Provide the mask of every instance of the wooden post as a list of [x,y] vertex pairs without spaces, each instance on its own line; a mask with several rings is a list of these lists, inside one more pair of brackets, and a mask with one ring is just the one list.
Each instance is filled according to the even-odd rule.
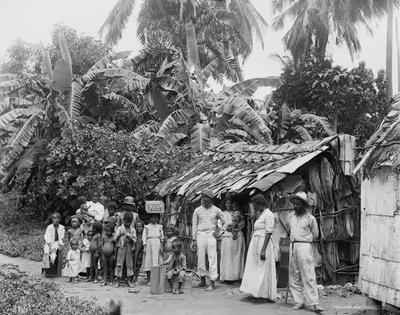
[[386,76],[388,83],[388,91],[389,97],[393,97],[393,88],[392,67],[393,47],[392,49],[393,41],[393,0],[388,0],[387,3],[387,32],[386,53]]
[[151,280],[150,293],[153,294],[160,294],[164,293],[165,288],[166,274],[166,268],[165,264],[160,266],[151,266]]
[[366,315],[381,315],[382,313],[382,302],[371,298],[367,295],[366,298]]

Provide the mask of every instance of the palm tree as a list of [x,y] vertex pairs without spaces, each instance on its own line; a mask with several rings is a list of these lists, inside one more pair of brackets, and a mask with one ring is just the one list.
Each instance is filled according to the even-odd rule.
[[[372,31],[368,24],[371,19],[378,18],[382,18],[388,9],[388,0],[373,0],[369,1],[357,0],[323,0],[319,1],[303,0],[275,0],[273,3],[274,12],[278,14],[274,20],[273,26],[275,30],[282,29],[285,24],[285,19],[289,17],[293,19],[293,24],[283,38],[284,45],[291,53],[297,62],[313,52],[318,58],[324,59],[328,43],[333,40],[337,44],[345,43],[351,56],[361,50],[361,45],[358,38],[357,31],[357,24],[361,25],[366,28],[368,32],[372,34]],[[393,0],[393,5],[398,6],[399,0]]]
[[[249,0],[233,0],[228,2],[213,0],[208,1],[192,0],[177,1],[173,0],[145,0],[141,6],[138,21],[138,38],[145,47],[171,47],[186,53],[185,29],[187,22],[192,21],[195,27],[199,44],[199,59],[203,68],[214,59],[218,59],[218,70],[215,74],[215,78],[222,81],[222,75],[235,82],[243,79],[242,72],[239,61],[239,57],[246,58],[251,52],[253,48],[253,39],[255,35],[262,42],[263,28],[268,25]],[[122,37],[122,32],[128,19],[132,13],[135,4],[135,0],[119,0],[100,30],[100,34],[107,30],[105,37],[106,42],[113,45]]]

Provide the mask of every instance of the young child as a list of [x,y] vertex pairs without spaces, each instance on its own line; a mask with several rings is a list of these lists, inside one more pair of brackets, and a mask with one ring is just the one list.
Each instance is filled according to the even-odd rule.
[[66,264],[63,270],[63,276],[65,276],[69,277],[69,282],[76,281],[78,274],[81,269],[80,258],[80,250],[78,249],[78,245],[79,243],[77,239],[73,238],[72,238],[70,242],[70,248],[67,254],[66,260]]
[[78,215],[74,215],[70,217],[71,227],[67,232],[67,237],[69,242],[72,238],[74,238],[79,241],[78,242],[79,247],[78,248],[82,245],[83,239],[83,232],[81,228],[81,223],[82,223],[81,219]]
[[177,230],[175,226],[176,225],[170,224],[166,227],[165,232],[166,236],[163,248],[163,259],[164,261],[168,259],[169,256],[173,253],[172,248],[172,246],[173,242],[177,240]]
[[[172,250],[173,252],[163,264],[168,265],[167,270],[167,279],[173,290],[173,294],[184,294],[182,287],[184,282],[186,266],[186,256],[182,252],[182,242],[175,240],[172,245]],[[173,284],[173,280],[174,276],[178,278],[178,290],[174,289]]]
[[107,215],[105,215],[104,222],[105,223],[111,223],[115,226],[117,226],[117,221],[118,217],[116,214],[117,208],[117,204],[114,202],[109,202],[107,205]]
[[78,202],[80,206],[80,207],[76,212],[76,213],[82,220],[81,228],[82,230],[85,234],[91,229],[93,221],[94,221],[94,216],[88,213],[87,199],[85,196],[81,196],[79,197],[78,198]]
[[98,272],[99,274],[98,265],[99,260],[101,257],[101,246],[102,242],[101,238],[102,230],[102,223],[95,221],[93,224],[92,228],[93,236],[92,240],[90,243],[89,248],[91,264],[90,271],[90,278],[87,280],[88,282],[93,281],[94,283],[98,283]]
[[91,258],[91,254],[89,250],[90,244],[92,240],[93,236],[93,231],[89,230],[86,235],[86,236],[83,240],[81,247],[81,263],[82,271],[87,273],[86,274],[86,279],[89,279],[90,277]]
[[116,241],[114,235],[115,226],[111,223],[106,223],[104,230],[104,235],[102,239],[102,257],[103,277],[103,281],[101,285],[103,286],[107,285],[108,275],[110,278],[110,284],[113,285],[114,276],[113,267],[115,254],[114,253],[116,249]]
[[117,260],[116,273],[117,281],[114,287],[118,287],[122,278],[122,273],[125,262],[128,281],[128,287],[134,287],[133,256],[133,252],[135,248],[135,244],[137,239],[135,229],[132,224],[133,218],[133,214],[130,212],[125,212],[123,220],[123,225],[118,227],[116,232],[115,237],[117,244]]
[[159,220],[159,214],[151,214],[150,219],[150,223],[145,226],[143,234],[143,242],[145,257],[145,262],[143,270],[146,271],[147,277],[147,285],[150,285],[151,266],[155,266],[160,264],[162,259],[161,258],[164,238],[163,229],[162,225],[158,224]]
[[144,222],[140,220],[136,223],[135,227],[137,238],[134,255],[134,260],[133,264],[134,268],[134,283],[137,283],[140,269],[142,265],[143,251],[143,241],[142,237],[144,226]]

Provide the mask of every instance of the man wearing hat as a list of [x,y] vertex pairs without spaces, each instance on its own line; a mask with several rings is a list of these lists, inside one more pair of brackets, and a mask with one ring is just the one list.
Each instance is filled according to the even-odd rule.
[[127,212],[131,212],[133,216],[132,226],[134,226],[139,219],[139,217],[138,213],[135,212],[136,206],[134,199],[132,196],[126,196],[124,199],[121,211],[118,217],[117,222],[117,226],[122,226],[124,222],[124,214]]
[[307,194],[304,192],[297,192],[289,197],[290,202],[294,205],[295,212],[289,216],[290,239],[291,243],[290,250],[289,275],[289,286],[294,299],[296,303],[293,309],[297,310],[305,307],[305,304],[313,305],[315,312],[319,313],[324,310],[319,306],[318,292],[316,280],[312,244],[319,234],[318,226],[315,217],[307,211],[309,204],[307,200]]
[[225,224],[224,216],[222,210],[212,204],[214,196],[213,192],[209,189],[204,189],[202,192],[201,206],[194,210],[192,222],[192,248],[197,249],[197,255],[198,259],[197,268],[201,278],[201,282],[199,286],[202,287],[206,286],[205,276],[207,275],[206,262],[206,255],[208,259],[210,284],[210,285],[206,290],[210,291],[215,289],[214,282],[218,279],[217,262],[217,253],[218,219],[220,219],[223,227]]

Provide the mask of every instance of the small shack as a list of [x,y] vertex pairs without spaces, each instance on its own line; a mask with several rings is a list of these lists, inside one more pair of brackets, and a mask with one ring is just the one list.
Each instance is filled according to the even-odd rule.
[[[361,187],[361,235],[359,285],[361,292],[367,294],[369,304],[375,304],[371,299],[400,307],[400,110],[392,110],[386,117],[378,129],[365,145],[362,159],[354,171],[362,170],[363,179]],[[399,101],[393,106],[399,108]]]
[[[276,244],[282,239],[288,236],[288,216],[294,209],[288,198],[290,194],[300,190],[307,191],[312,210],[320,225],[321,235],[320,240],[314,243],[314,254],[319,280],[326,282],[346,282],[352,280],[358,271],[359,235],[359,194],[356,183],[351,175],[354,163],[353,137],[346,135],[337,136],[335,135],[321,140],[309,141],[297,144],[289,143],[278,145],[250,145],[243,143],[224,143],[207,151],[178,174],[160,183],[156,191],[165,199],[166,209],[164,216],[164,223],[173,223],[177,225],[184,242],[189,265],[195,266],[196,256],[188,250],[191,237],[191,220],[193,211],[200,203],[200,191],[206,187],[212,189],[216,196],[215,204],[223,210],[227,194],[234,195],[247,219],[245,234],[247,245],[250,240],[253,224],[252,209],[250,203],[251,195],[258,192],[268,195],[271,201],[270,208],[275,214],[277,227],[273,236]],[[280,256],[279,246],[276,246],[278,260]]]

